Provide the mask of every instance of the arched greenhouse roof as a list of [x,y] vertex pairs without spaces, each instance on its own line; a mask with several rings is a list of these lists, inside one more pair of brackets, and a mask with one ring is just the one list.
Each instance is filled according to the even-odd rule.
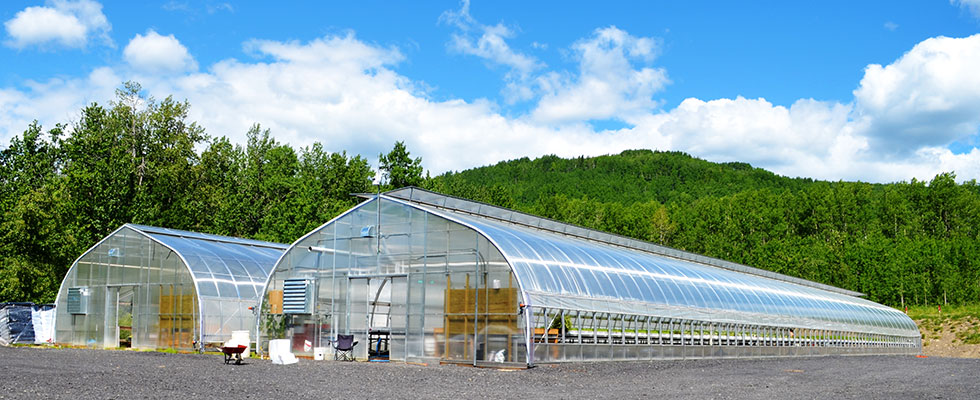
[[[539,218],[488,205],[445,196],[415,188],[406,188],[383,194],[383,198],[414,207],[470,227],[489,239],[502,253],[521,285],[524,297],[529,306],[616,313],[652,315],[663,317],[727,323],[820,329],[914,337],[919,335],[915,322],[899,311],[858,297],[859,293],[649,244],[644,248],[641,242]],[[651,246],[665,250],[658,253],[650,250]]]
[[124,229],[130,229],[174,251],[186,265],[194,281],[199,296],[249,300],[255,299],[262,294],[262,289],[277,260],[288,246],[284,244],[215,235],[135,224],[126,224],[110,234],[107,238]]

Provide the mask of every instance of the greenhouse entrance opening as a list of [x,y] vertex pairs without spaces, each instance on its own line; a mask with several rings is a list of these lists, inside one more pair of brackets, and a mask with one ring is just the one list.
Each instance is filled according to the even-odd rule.
[[137,287],[130,285],[124,286],[108,286],[106,289],[105,309],[104,344],[104,348],[117,348],[122,347],[129,348],[133,346],[132,340],[133,324],[134,320],[133,316],[135,296]]
[[406,314],[405,297],[407,274],[397,274],[395,275],[367,276],[352,276],[348,278],[348,312],[350,333],[355,335],[361,343],[365,343],[367,358],[372,361],[404,360],[404,342]]

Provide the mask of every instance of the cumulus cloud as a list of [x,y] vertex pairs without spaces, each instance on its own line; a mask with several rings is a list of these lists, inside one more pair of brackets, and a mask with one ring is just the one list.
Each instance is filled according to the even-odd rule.
[[13,136],[22,133],[32,121],[36,120],[47,129],[58,123],[71,123],[78,120],[81,107],[94,102],[103,103],[112,98],[114,91],[123,79],[107,66],[93,70],[87,77],[71,79],[55,78],[43,82],[27,81],[22,89],[6,88],[0,90],[0,143],[0,147],[5,147]]
[[964,38],[937,37],[928,39],[918,44],[892,64],[885,66],[874,64],[868,66],[858,88],[854,91],[856,120],[863,123],[874,148],[888,155],[907,156],[924,147],[946,146],[953,142],[976,134],[980,121],[980,74],[975,73],[980,70],[980,34]]
[[615,147],[592,135],[592,130],[581,128],[555,129],[506,118],[495,112],[495,106],[486,102],[469,103],[459,100],[431,101],[416,83],[392,70],[403,60],[403,55],[395,49],[372,46],[347,35],[321,38],[307,43],[266,41],[252,41],[247,46],[248,50],[271,61],[254,63],[226,60],[211,67],[208,73],[192,74],[178,80],[157,82],[154,91],[176,93],[191,99],[193,117],[212,129],[209,133],[240,138],[252,123],[259,122],[271,129],[279,139],[302,147],[318,140],[335,149],[344,149],[373,159],[397,140],[405,140],[413,153],[423,156],[427,168],[439,172],[523,156],[528,148],[546,150],[569,156],[578,154],[580,143],[593,143],[597,151],[616,151]]
[[98,37],[105,45],[114,46],[108,33],[112,28],[102,11],[102,4],[89,0],[70,1],[66,0],[53,0],[42,6],[28,7],[18,13],[11,19],[4,23],[9,39],[5,41],[6,46],[21,49],[31,46],[47,46],[54,45],[72,48],[81,48],[86,46],[91,38]]
[[592,120],[615,119],[630,122],[639,116],[656,109],[658,104],[652,96],[670,82],[664,69],[645,66],[635,66],[633,62],[651,63],[657,54],[660,46],[654,38],[635,37],[614,26],[595,30],[592,37],[575,43],[572,48],[579,63],[578,73],[572,76],[552,74],[543,77],[538,81],[544,93],[532,115],[535,120],[547,123],[561,123]]
[[[147,92],[159,97],[171,94],[192,104],[191,117],[215,136],[224,135],[241,144],[250,125],[259,122],[281,140],[300,147],[320,140],[327,148],[361,154],[372,160],[402,139],[433,173],[463,169],[518,157],[551,154],[569,156],[609,154],[632,148],[679,150],[714,161],[745,161],[781,174],[828,179],[857,179],[883,182],[931,177],[942,171],[956,171],[960,179],[980,178],[980,149],[955,153],[948,148],[953,141],[961,142],[979,127],[975,77],[966,72],[978,70],[976,37],[927,39],[889,65],[868,67],[850,102],[801,99],[789,105],[774,104],[763,98],[689,99],[666,111],[651,98],[666,82],[666,72],[652,66],[660,44],[612,27],[600,29],[572,45],[572,59],[580,68],[575,71],[545,71],[537,75],[544,94],[528,114],[511,116],[501,113],[500,106],[489,101],[432,100],[422,84],[396,72],[405,57],[398,49],[365,43],[351,33],[302,42],[256,40],[245,43],[245,50],[256,57],[246,62],[227,58],[200,71],[189,69],[169,75],[148,75],[140,80]],[[24,130],[31,119],[58,122],[73,120],[64,110],[75,112],[88,102],[108,100],[118,83],[138,76],[135,68],[101,68],[84,78],[33,83],[23,89],[0,89],[0,140]],[[596,130],[588,121],[595,118],[618,118],[629,122],[619,130]],[[615,104],[611,108],[583,97],[589,93]]]
[[838,140],[846,140],[841,134],[848,121],[848,107],[839,104],[820,102],[809,99],[799,100],[790,107],[776,106],[763,99],[747,99],[739,97],[735,99],[721,99],[706,101],[692,98],[684,100],[678,107],[661,116],[663,123],[658,129],[667,136],[673,138],[671,145],[710,159],[732,161],[742,161],[778,167],[783,167],[799,163],[802,158],[824,158],[832,156]]
[[642,119],[635,129],[654,133],[672,149],[680,150],[715,161],[744,161],[791,176],[804,176],[825,179],[858,179],[888,182],[913,178],[928,179],[942,171],[956,171],[961,178],[980,178],[980,153],[976,148],[958,155],[949,149],[950,144],[975,138],[980,128],[980,78],[970,71],[980,70],[980,34],[964,38],[934,38],[923,41],[889,65],[869,65],[854,92],[854,100],[847,103],[802,99],[787,107],[772,104],[764,99],[688,99],[672,110],[652,114]]
[[197,69],[197,63],[184,46],[172,35],[163,36],[150,29],[145,35],[137,34],[124,49],[123,56],[127,63],[135,69],[142,72],[159,73],[173,73]]

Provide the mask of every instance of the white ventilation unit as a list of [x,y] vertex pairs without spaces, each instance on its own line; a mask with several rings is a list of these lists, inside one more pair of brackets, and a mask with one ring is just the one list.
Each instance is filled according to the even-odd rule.
[[89,291],[87,287],[69,287],[67,294],[67,308],[69,314],[78,314],[82,315],[87,314],[88,308]]
[[283,313],[288,314],[311,314],[313,310],[314,297],[315,293],[313,282],[311,279],[300,278],[298,279],[285,279],[283,289]]

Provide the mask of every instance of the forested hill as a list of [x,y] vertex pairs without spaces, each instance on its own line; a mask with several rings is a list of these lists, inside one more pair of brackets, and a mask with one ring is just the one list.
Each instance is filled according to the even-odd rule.
[[980,302],[980,192],[975,181],[958,183],[952,173],[940,174],[928,182],[915,181],[878,185],[856,182],[829,182],[787,178],[741,163],[712,163],[680,153],[637,150],[602,157],[520,159],[424,179],[424,163],[400,143],[381,157],[377,171],[361,156],[317,144],[297,149],[275,140],[274,133],[255,126],[246,133],[246,143],[234,144],[217,132],[206,132],[187,116],[190,104],[167,98],[161,101],[143,97],[138,84],[126,83],[113,102],[84,106],[74,124],[45,127],[32,123],[0,150],[0,301],[52,302],[62,278],[76,257],[125,222],[289,243],[357,203],[350,193],[371,191],[374,174],[384,174],[387,189],[413,185],[588,227],[866,293],[869,299],[896,306],[903,304],[972,303]]
[[533,160],[521,159],[436,177],[428,183],[432,190],[511,208],[578,225],[640,239],[866,293],[871,300],[893,305],[980,302],[980,195],[976,181],[957,183],[953,173],[943,173],[928,182],[917,181],[883,184],[820,181],[787,178],[741,163],[712,163],[680,153],[636,150],[601,157],[565,159],[549,156]]
[[586,198],[607,202],[633,203],[654,200],[663,203],[692,200],[708,196],[725,196],[752,189],[800,190],[815,182],[810,178],[787,178],[742,162],[715,163],[696,158],[680,152],[666,152],[646,150],[628,150],[616,155],[564,159],[553,155],[534,159],[523,158],[454,173],[447,173],[433,179],[438,187],[494,186],[503,189],[515,204],[523,206],[535,205],[542,197],[559,194],[572,198]]

